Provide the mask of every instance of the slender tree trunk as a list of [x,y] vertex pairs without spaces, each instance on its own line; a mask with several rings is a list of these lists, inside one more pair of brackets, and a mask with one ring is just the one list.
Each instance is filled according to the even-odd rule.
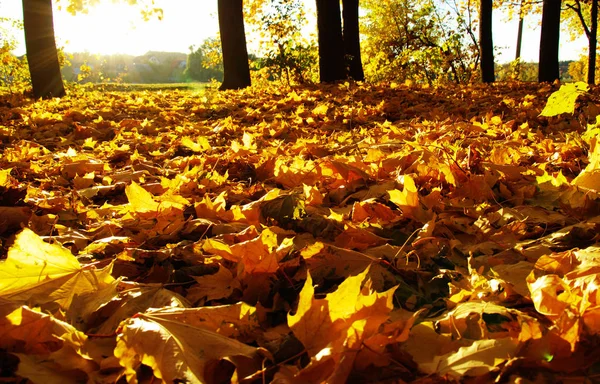
[[521,58],[522,38],[523,34],[524,18],[521,12],[520,14],[518,26],[517,40],[515,58],[515,66],[514,71],[512,75],[513,79],[520,80],[521,76],[520,77],[521,71]]
[[493,0],[480,0],[480,42],[481,64],[480,63],[482,81],[485,83],[489,83],[494,82],[495,78],[494,71],[494,56],[493,49],[492,26],[492,18]]
[[23,16],[27,57],[32,84],[33,91],[35,98],[44,98],[61,97],[65,95],[65,91],[61,75],[60,68],[55,40],[53,23],[52,0],[23,0]]
[[512,75],[514,80],[519,80],[521,71],[521,54],[523,31],[524,23],[523,4],[523,0],[521,0],[519,11],[519,20],[518,25],[517,38],[515,58],[515,66],[514,71]]
[[346,79],[346,69],[344,59],[344,48],[341,25],[341,15],[339,1],[335,0],[316,0],[319,52],[320,82],[329,82]]
[[589,40],[588,70],[588,74],[587,78],[588,84],[595,84],[596,57],[597,36],[598,22],[598,0],[592,0],[591,9],[591,24]]
[[251,84],[243,16],[243,0],[218,0],[218,16],[223,57],[224,77],[220,90],[233,89],[239,89],[247,87]]
[[522,15],[520,15],[519,20],[518,27],[517,42],[516,49],[515,60],[519,60],[521,57],[522,39],[523,33],[524,19]]
[[342,12],[343,22],[343,36],[345,52],[348,62],[349,74],[352,79],[359,81],[364,81],[364,74],[362,64],[360,45],[359,22],[359,0],[342,0],[342,4],[343,8]]
[[561,4],[561,0],[543,0],[541,35],[539,61],[539,82],[552,82],[560,78],[559,65],[560,22]]

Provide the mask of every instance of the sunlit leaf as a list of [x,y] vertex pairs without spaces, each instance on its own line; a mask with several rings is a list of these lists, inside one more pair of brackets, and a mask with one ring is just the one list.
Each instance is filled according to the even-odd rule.
[[443,376],[450,375],[456,378],[466,376],[480,376],[485,374],[514,356],[517,349],[517,344],[512,338],[504,338],[502,339],[480,340],[475,341],[469,346],[459,348],[458,351],[435,357],[431,363],[423,364],[419,366],[424,372],[431,373],[436,373]]
[[206,137],[197,137],[195,141],[193,140],[189,137],[186,136],[181,139],[181,144],[195,152],[203,152],[209,150],[211,147]]
[[138,184],[133,181],[130,185],[125,188],[125,192],[129,201],[131,211],[133,212],[144,213],[157,212],[160,204],[155,200],[151,193],[150,193]]
[[167,382],[173,382],[177,380],[185,380],[192,383],[202,383],[208,381],[210,377],[206,369],[207,364],[227,358],[235,364],[242,375],[252,373],[259,369],[262,360],[257,349],[235,340],[206,329],[189,325],[182,322],[160,318],[149,313],[140,315],[125,322],[122,331],[117,340],[115,354],[124,368],[129,381],[135,380],[137,370],[141,364],[145,364],[153,370],[155,376]]
[[540,114],[542,116],[555,116],[564,113],[573,113],[575,108],[575,104],[578,97],[586,92],[590,88],[585,82],[577,82],[575,83],[570,83],[562,84],[559,90],[555,92],[550,96],[546,105]]
[[64,309],[68,308],[74,296],[97,290],[102,286],[114,280],[110,275],[110,266],[102,270],[84,269],[69,250],[58,244],[50,244],[45,242],[31,230],[25,229],[16,236],[15,242],[9,250],[7,259],[0,262],[0,297],[19,303],[43,304],[55,301]]

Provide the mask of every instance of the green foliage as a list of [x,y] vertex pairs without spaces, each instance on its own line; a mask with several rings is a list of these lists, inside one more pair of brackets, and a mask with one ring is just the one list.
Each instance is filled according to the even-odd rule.
[[205,40],[199,48],[194,51],[194,46],[190,46],[190,52],[187,58],[185,71],[183,72],[185,79],[205,82],[209,82],[214,79],[218,81],[223,81],[223,67],[220,41],[216,38],[210,38]]
[[520,60],[511,61],[513,62],[497,65],[496,68],[496,79],[499,81],[538,81],[538,63],[533,63],[523,62]]
[[[588,57],[584,55],[581,55],[579,60],[570,62],[568,68],[568,73],[573,81],[583,81],[587,82],[588,64]],[[595,78],[600,80],[600,57],[596,57],[596,67]]]
[[[477,47],[466,39],[470,28],[464,20],[454,18],[449,9],[441,6],[439,2],[428,0],[421,2],[414,2],[407,0],[396,0],[385,2],[374,0],[365,0],[361,4],[366,13],[361,26],[361,31],[366,37],[362,42],[365,76],[369,81],[408,81],[433,85],[447,82],[464,83],[471,81],[476,72],[476,62],[478,55]],[[454,24],[450,24],[445,20],[455,20]]]
[[561,22],[567,26],[566,30],[567,34],[571,40],[577,39],[583,35],[587,34],[591,25],[591,1],[573,0],[564,0],[562,9],[563,9],[561,16]]
[[[584,35],[588,38],[588,44],[591,44],[592,27],[591,16],[591,1],[579,0],[565,0],[563,4],[563,11],[561,17],[561,22],[567,25],[566,29],[571,40],[574,40]],[[574,79],[587,81],[587,60],[582,57],[578,60],[582,63],[577,62],[571,67],[570,65],[568,72]],[[598,79],[598,64],[596,64],[596,69],[595,78]],[[580,77],[585,71],[585,79]],[[598,61],[596,56],[596,62]]]
[[307,23],[303,3],[299,0],[271,0],[273,1],[251,4],[252,9],[248,14],[248,21],[261,36],[260,45],[260,53],[261,59],[257,61],[256,67],[266,78],[283,82],[287,84],[300,84],[312,82],[317,79],[318,47],[313,41],[308,41],[302,34],[302,28]]
[[21,92],[30,84],[29,74],[27,62],[25,57],[21,58],[16,57],[12,52],[16,47],[16,39],[14,33],[23,29],[23,26],[21,21],[0,17],[0,87],[5,87],[10,93]]
[[586,81],[587,77],[587,58],[584,56],[580,56],[580,60],[574,61],[569,64],[569,68],[568,72],[571,77],[576,81]]
[[583,82],[579,82],[575,83],[562,84],[559,90],[551,94],[545,107],[539,115],[549,117],[567,113],[573,114],[575,109],[575,104],[578,97],[588,91],[589,88],[587,84]]

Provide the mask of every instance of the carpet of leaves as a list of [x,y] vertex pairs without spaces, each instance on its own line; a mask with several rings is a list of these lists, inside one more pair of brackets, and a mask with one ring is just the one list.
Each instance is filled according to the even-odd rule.
[[538,116],[556,85],[521,84],[436,88],[344,84],[283,90],[254,89],[236,92],[106,92],[75,90],[61,100],[35,101],[22,96],[0,97],[0,382],[167,382],[386,383],[409,382],[592,382],[600,380],[600,243],[600,147],[597,143],[598,89],[578,98],[576,113],[547,118]]

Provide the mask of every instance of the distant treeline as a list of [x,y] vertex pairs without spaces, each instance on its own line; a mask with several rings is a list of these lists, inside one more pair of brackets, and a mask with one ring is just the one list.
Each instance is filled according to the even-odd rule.
[[[532,62],[510,62],[512,63],[498,64],[495,65],[495,73],[497,81],[507,81],[511,80],[530,81],[534,82],[538,81],[538,63]],[[560,75],[561,81],[565,82],[578,81],[582,80],[573,70],[575,61],[561,61],[559,64]]]
[[[217,62],[213,65],[208,61],[200,48],[188,54],[177,52],[160,52],[152,51],[140,56],[122,54],[108,55],[99,55],[87,53],[78,53],[67,55],[68,62],[62,69],[62,73],[65,80],[79,82],[112,82],[135,83],[176,83],[190,81],[196,81],[209,82],[212,78],[221,82],[223,75],[222,63]],[[501,81],[515,80],[526,81],[538,81],[538,63],[528,62],[495,64],[496,80]],[[584,80],[585,74],[581,69],[578,61],[563,61],[559,63],[561,80],[566,82]]]
[[173,83],[191,80],[186,77],[187,54],[178,52],[160,52],[150,51],[143,55],[137,56],[123,54],[107,55],[101,55],[85,53],[66,54],[68,63],[62,67],[63,78],[68,81],[83,82],[113,82],[136,83]]

